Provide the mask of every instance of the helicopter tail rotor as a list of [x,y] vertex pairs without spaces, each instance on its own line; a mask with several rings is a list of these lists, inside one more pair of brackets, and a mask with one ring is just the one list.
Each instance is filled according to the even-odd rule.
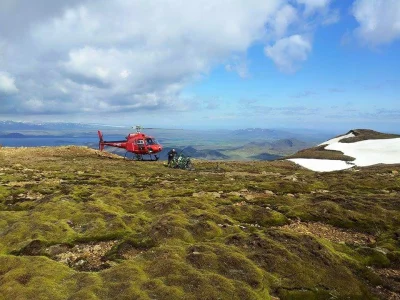
[[101,152],[104,148],[104,144],[103,135],[101,131],[99,130],[98,129],[99,143],[99,149]]

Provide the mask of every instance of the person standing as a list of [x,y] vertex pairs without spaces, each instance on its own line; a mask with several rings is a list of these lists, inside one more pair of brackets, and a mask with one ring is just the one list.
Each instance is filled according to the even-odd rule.
[[171,149],[168,153],[168,166],[171,166],[171,163],[174,158],[176,154],[176,150],[175,149]]

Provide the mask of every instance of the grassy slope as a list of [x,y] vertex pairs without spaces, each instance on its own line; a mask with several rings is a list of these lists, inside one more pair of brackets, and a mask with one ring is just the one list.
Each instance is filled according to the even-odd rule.
[[301,168],[287,161],[269,162],[217,162],[195,161],[196,171],[190,172],[165,168],[161,162],[132,162],[105,156],[86,148],[72,147],[0,149],[0,299],[268,299],[273,296],[282,299],[384,299],[399,296],[400,240],[400,183],[399,166],[374,167],[357,170],[318,174]]
[[355,160],[355,158],[345,155],[342,152],[333,150],[327,150],[325,149],[326,145],[322,145],[320,146],[314,147],[298,151],[298,152],[292,155],[288,156],[287,155],[284,159],[295,158],[299,158],[320,159],[340,160],[347,161],[351,161]]
[[343,143],[350,143],[367,140],[376,139],[385,139],[400,138],[400,135],[394,134],[389,134],[373,131],[375,130],[361,129],[355,129],[348,132],[350,133],[351,132],[356,136],[340,140]]

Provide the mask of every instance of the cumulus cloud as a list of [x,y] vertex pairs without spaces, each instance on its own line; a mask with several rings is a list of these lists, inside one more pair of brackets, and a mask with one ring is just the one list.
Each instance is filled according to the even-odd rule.
[[307,59],[308,56],[312,49],[311,43],[309,39],[303,36],[299,35],[292,35],[292,36],[278,40],[273,46],[267,46],[264,50],[266,55],[271,58],[278,67],[282,72],[291,73],[295,72],[299,68],[299,64]]
[[225,65],[225,70],[229,72],[235,72],[242,78],[246,78],[249,76],[248,67],[247,63],[246,58],[241,57],[237,56],[234,56],[230,61],[230,62]]
[[[201,0],[197,1],[157,0],[152,1],[130,0],[116,0],[112,2],[104,0],[73,0],[69,1],[53,0],[2,0],[0,4],[0,39],[8,47],[3,61],[7,61],[7,69],[0,66],[6,73],[0,73],[0,92],[14,93],[13,100],[9,99],[7,105],[0,106],[0,113],[16,112],[23,113],[54,113],[58,110],[65,113],[90,112],[115,112],[136,111],[140,109],[153,110],[184,110],[192,107],[188,100],[182,97],[182,91],[187,84],[204,77],[217,65],[225,65],[226,71],[236,72],[242,77],[249,77],[246,51],[256,43],[272,44],[265,48],[265,54],[275,62],[279,69],[285,72],[295,72],[311,52],[311,29],[305,27],[307,13],[317,14],[328,8],[330,1],[326,0],[225,0],[217,1]],[[17,86],[10,74],[18,78]]]
[[334,24],[340,21],[340,12],[338,9],[334,9],[325,14],[325,15],[322,22],[323,25],[329,25]]
[[[120,110],[124,106],[128,109],[176,106],[179,94],[185,84],[208,72],[215,64],[224,62],[232,53],[244,53],[251,44],[265,36],[265,23],[280,7],[280,0],[268,1],[254,0],[251,5],[242,0],[226,2],[222,1],[213,3],[204,0],[195,2],[167,1],[155,1],[151,2],[119,0],[112,3],[108,1],[84,2],[75,7],[66,9],[61,15],[35,25],[31,31],[32,37],[42,52],[59,51],[58,71],[75,84],[76,99],[81,99],[86,96],[89,85],[92,97],[101,102],[103,108],[111,111]],[[238,72],[240,76],[246,77],[247,69],[245,62],[234,60],[227,64],[227,69]]]
[[18,89],[15,84],[15,79],[9,75],[10,74],[4,72],[0,72],[0,94],[13,94],[18,92]]
[[306,26],[315,26],[315,24],[320,25],[330,25],[339,22],[340,18],[340,9],[332,9],[331,4],[335,1],[331,0],[297,0],[298,6],[303,7],[302,14],[304,21],[311,21]]
[[396,0],[356,0],[353,5],[352,12],[359,25],[355,32],[356,35],[364,42],[373,46],[383,44],[387,44],[395,40],[400,38],[400,1]]
[[289,26],[298,21],[298,18],[297,11],[293,6],[286,4],[276,13],[275,19],[273,23],[273,27],[276,35],[279,38],[285,35]]
[[298,3],[304,5],[305,7],[305,13],[308,14],[315,12],[317,10],[322,10],[326,9],[329,5],[331,1],[332,0],[297,0]]

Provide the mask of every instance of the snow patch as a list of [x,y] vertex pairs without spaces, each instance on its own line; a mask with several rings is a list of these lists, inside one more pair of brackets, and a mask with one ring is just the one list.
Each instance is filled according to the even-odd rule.
[[370,140],[361,141],[353,143],[337,143],[331,144],[325,147],[325,149],[330,150],[335,150],[343,152],[345,155],[350,156],[355,158],[355,161],[352,162],[359,166],[368,166],[381,163],[386,164],[395,164],[400,163],[400,138],[396,138],[392,139],[388,139]]
[[354,132],[349,132],[351,133],[334,138],[320,144],[319,145],[319,146],[324,145],[328,145],[332,144],[337,143],[341,140],[347,138],[353,137],[356,136],[352,133]]
[[315,159],[287,159],[308,169],[319,172],[325,172],[348,169],[354,166],[369,166],[377,164],[400,164],[400,138],[388,139],[367,140],[351,143],[340,143],[341,139],[353,136],[352,133],[327,141],[326,150],[334,150],[343,152],[343,154],[355,158],[355,160],[350,162],[339,160]]
[[348,169],[354,166],[352,163],[339,160],[319,159],[310,159],[300,158],[296,159],[287,159],[308,169],[319,172],[327,172],[341,170]]

